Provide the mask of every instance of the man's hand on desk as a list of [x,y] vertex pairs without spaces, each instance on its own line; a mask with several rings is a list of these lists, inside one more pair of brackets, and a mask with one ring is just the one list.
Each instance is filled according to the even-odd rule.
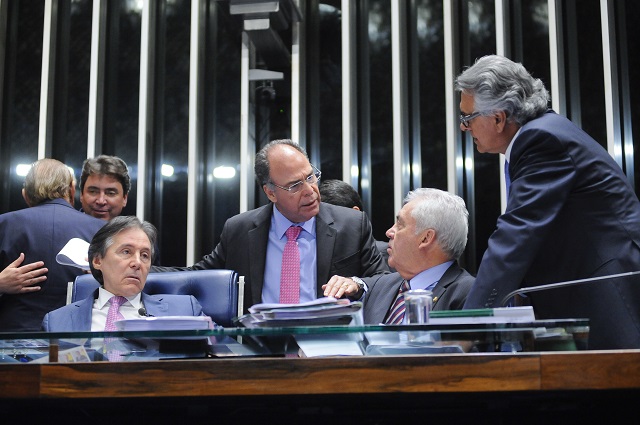
[[18,294],[38,291],[42,288],[39,286],[34,286],[48,279],[45,275],[49,270],[43,267],[44,263],[40,261],[20,266],[24,260],[24,255],[22,252],[19,257],[0,272],[0,295],[4,293],[9,294]]
[[336,275],[334,275],[322,288],[324,291],[324,296],[339,298],[348,298],[352,300],[359,300],[363,295],[365,290],[364,283],[360,279],[354,280],[357,278],[348,278]]

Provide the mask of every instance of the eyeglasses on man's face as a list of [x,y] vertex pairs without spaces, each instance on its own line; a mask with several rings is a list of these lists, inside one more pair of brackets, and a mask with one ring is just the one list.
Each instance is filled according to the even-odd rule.
[[274,186],[283,190],[287,191],[292,194],[299,192],[302,188],[305,182],[309,184],[309,185],[318,184],[321,176],[321,171],[316,168],[316,167],[312,165],[313,171],[305,180],[301,180],[287,187],[281,186],[277,184],[270,180],[269,183]]
[[459,118],[460,122],[465,128],[469,128],[470,124],[470,121],[481,115],[481,113],[479,112],[476,112],[466,115],[461,114]]

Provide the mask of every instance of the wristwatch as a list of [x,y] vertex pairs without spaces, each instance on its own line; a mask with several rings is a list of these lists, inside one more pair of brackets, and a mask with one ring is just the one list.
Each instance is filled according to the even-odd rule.
[[366,284],[363,280],[358,277],[354,276],[353,276],[349,278],[358,285],[359,290],[358,291],[358,292],[354,298],[356,299],[360,299],[368,289],[367,285]]

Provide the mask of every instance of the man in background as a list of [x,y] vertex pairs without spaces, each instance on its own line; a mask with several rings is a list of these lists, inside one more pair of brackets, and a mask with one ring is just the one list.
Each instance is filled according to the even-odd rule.
[[29,208],[13,211],[0,215],[0,267],[4,268],[24,253],[24,262],[31,263],[42,261],[48,271],[44,282],[35,277],[26,282],[31,285],[39,283],[41,289],[29,292],[21,291],[17,293],[5,294],[0,298],[0,331],[10,332],[25,331],[38,331],[43,318],[46,313],[66,304],[67,283],[74,281],[75,277],[83,273],[81,269],[58,264],[55,259],[57,254],[71,238],[78,238],[89,241],[105,222],[75,210],[73,204],[75,193],[75,186],[72,175],[68,167],[60,161],[45,158],[34,163],[26,176],[22,193]]
[[393,308],[397,300],[404,297],[404,293],[410,289],[425,289],[433,292],[433,310],[461,310],[475,279],[465,270],[459,266],[457,261],[466,247],[468,231],[468,213],[464,201],[460,197],[441,190],[429,188],[420,188],[408,193],[395,223],[387,232],[389,239],[389,264],[398,271],[361,279],[367,289],[365,293],[360,289],[356,278],[334,277],[324,288],[326,296],[345,297],[363,300],[364,322],[368,324],[402,324],[404,317],[404,308]]
[[[350,185],[342,180],[332,179],[328,180],[325,180],[321,183],[319,188],[322,201],[331,204],[350,208],[364,212],[362,200],[358,192]],[[376,246],[377,247],[386,263],[388,264],[388,258],[389,256],[387,250],[388,246],[388,242],[375,240]]]
[[102,155],[94,158],[90,158],[84,161],[81,175],[80,184],[82,211],[90,215],[103,220],[109,220],[120,215],[127,204],[128,196],[131,186],[127,165],[123,160],[116,156]]

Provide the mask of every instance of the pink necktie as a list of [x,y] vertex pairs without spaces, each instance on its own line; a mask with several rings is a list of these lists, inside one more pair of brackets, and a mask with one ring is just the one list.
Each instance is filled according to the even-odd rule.
[[403,282],[399,289],[398,293],[395,300],[385,321],[385,324],[391,324],[395,325],[402,324],[404,318],[405,308],[404,292],[410,290],[410,284],[404,279]]
[[[124,297],[120,296],[113,296],[110,300],[110,305],[107,316],[105,327],[105,331],[114,331],[118,330],[114,323],[117,321],[125,318],[119,310],[120,306],[128,300]],[[123,361],[122,351],[108,347],[118,343],[118,338],[105,338],[104,341],[107,358],[111,361]]]
[[291,226],[286,232],[287,241],[284,248],[282,259],[280,294],[279,303],[299,303],[300,295],[300,255],[298,246],[296,240],[301,231],[301,227],[297,226]]
[[105,331],[114,331],[118,330],[115,325],[115,321],[124,319],[124,316],[120,313],[119,309],[121,305],[125,303],[128,300],[124,297],[120,296],[113,296],[110,300],[110,306],[107,315],[106,323],[105,327]]

